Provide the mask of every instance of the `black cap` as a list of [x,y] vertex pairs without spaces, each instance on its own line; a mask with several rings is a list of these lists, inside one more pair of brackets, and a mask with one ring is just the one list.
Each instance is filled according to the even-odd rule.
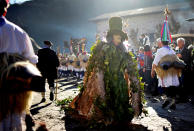
[[48,41],[44,41],[44,44],[49,46],[53,46],[52,42]]

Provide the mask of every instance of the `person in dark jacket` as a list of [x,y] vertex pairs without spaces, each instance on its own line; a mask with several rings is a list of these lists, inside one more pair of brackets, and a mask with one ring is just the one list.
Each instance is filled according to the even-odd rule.
[[[47,79],[49,85],[50,93],[50,100],[52,101],[54,98],[54,81],[57,77],[57,68],[59,65],[59,60],[56,54],[56,52],[51,49],[51,47],[53,44],[49,41],[44,41],[45,47],[42,49],[38,50],[38,61],[37,66],[41,73],[44,78],[44,82]],[[45,93],[42,93],[42,101],[40,102],[44,102],[46,101],[45,97]]]
[[146,92],[152,94],[150,93],[154,91],[153,90],[151,86],[151,83],[153,79],[152,79],[151,75],[152,63],[153,61],[152,52],[149,45],[145,45],[144,48],[144,65],[143,69],[145,80],[146,85],[145,88]]
[[192,86],[191,88],[192,82],[191,84],[193,76],[192,78],[191,75],[192,77],[191,70],[191,59],[192,61],[191,54],[191,50],[189,50],[185,43],[185,39],[183,38],[178,38],[177,40],[177,44],[179,48],[179,53],[177,55],[179,58],[185,62],[186,66],[182,72],[181,81],[181,89],[180,93],[181,97],[181,101],[186,102],[188,101],[188,94],[189,96],[192,88]]

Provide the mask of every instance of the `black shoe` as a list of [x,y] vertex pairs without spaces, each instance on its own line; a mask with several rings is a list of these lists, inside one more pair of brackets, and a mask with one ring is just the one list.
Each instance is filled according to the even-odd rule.
[[50,100],[53,101],[54,100],[54,96],[53,92],[50,92]]
[[45,97],[44,99],[43,97],[40,103],[42,103],[46,101]]
[[176,110],[176,104],[172,104],[170,107],[170,109],[175,110]]
[[167,107],[170,103],[169,101],[165,101],[162,105],[162,109],[163,108]]
[[80,77],[77,77],[77,81],[80,81]]
[[32,131],[32,127],[35,126],[35,123],[31,115],[27,114],[25,120],[27,129],[25,130]]

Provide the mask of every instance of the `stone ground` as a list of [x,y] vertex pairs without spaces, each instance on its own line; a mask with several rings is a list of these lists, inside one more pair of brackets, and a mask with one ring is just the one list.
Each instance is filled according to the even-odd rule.
[[[145,116],[144,114],[139,117],[132,120],[132,123],[137,124],[139,124],[145,127],[149,130],[158,131],[194,131],[194,106],[189,103],[183,103],[177,104],[177,108],[175,111],[167,109],[162,109],[161,106],[163,99],[162,97],[155,97],[153,98],[146,96],[147,102],[144,106],[147,111],[148,111],[148,115]],[[65,131],[67,125],[64,123],[66,123],[64,119],[65,114],[63,110],[56,106],[56,101],[51,102],[49,99],[49,89],[47,84],[46,89],[46,102],[42,103],[40,103],[41,99],[41,97],[40,93],[34,93],[33,104],[32,102],[31,112],[35,121],[38,122],[45,122],[47,127],[50,131]],[[75,79],[72,79],[67,82],[66,79],[59,79],[58,82],[57,100],[62,100],[65,98],[71,97],[75,97],[79,92],[79,90],[75,84]]]

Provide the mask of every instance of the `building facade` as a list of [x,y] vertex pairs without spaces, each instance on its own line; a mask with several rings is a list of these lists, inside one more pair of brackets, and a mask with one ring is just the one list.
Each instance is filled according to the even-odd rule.
[[[162,24],[165,18],[164,13],[163,14],[165,7],[166,9],[166,5],[162,5],[164,6],[157,6],[153,7],[143,8],[132,10],[118,12],[112,13],[104,14],[95,18],[91,19],[91,21],[96,23],[96,32],[98,36],[102,39],[106,36],[106,32],[107,32],[109,28],[108,25],[108,20],[112,17],[117,16],[122,17],[124,23],[123,24],[123,29],[126,33],[127,31],[128,36],[132,35],[134,34],[130,34],[132,29],[133,30],[137,31],[137,40],[138,42],[141,35],[142,34],[146,34],[148,35],[150,39],[150,43],[153,45],[158,36],[156,35],[159,31],[160,29],[155,28],[160,24]],[[169,16],[169,23],[171,22],[170,17],[173,17],[175,21],[179,23],[180,27],[177,33],[189,33],[193,31],[194,29],[194,22],[189,22],[184,19],[186,19],[194,16],[194,14],[192,11],[192,9],[188,3],[180,3],[178,4],[168,5],[169,10],[171,11],[171,15]],[[133,43],[134,41],[129,37],[128,43]]]

